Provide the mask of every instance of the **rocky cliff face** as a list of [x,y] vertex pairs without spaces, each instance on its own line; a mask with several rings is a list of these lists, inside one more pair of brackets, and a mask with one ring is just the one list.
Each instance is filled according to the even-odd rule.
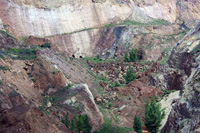
[[[108,28],[102,28],[100,27],[111,26],[107,24],[119,23],[124,21],[128,19],[131,24],[136,25],[139,23],[150,23],[154,25],[155,22],[158,22],[158,19],[162,19],[172,23],[178,22],[184,19],[187,24],[192,24],[199,20],[199,5],[198,1],[191,0],[182,2],[183,1],[161,0],[157,1],[153,0],[149,1],[125,0],[117,0],[119,1],[107,0],[102,1],[82,0],[75,1],[67,0],[61,0],[57,1],[47,0],[43,1],[35,0],[27,1],[29,0],[0,0],[0,18],[4,25],[8,25],[9,32],[20,38],[21,37],[26,37],[31,35],[38,37],[46,37],[51,40],[57,50],[59,50],[67,55],[72,56],[73,54],[77,57],[82,56],[91,56],[97,54],[101,54],[103,50],[107,50],[113,46],[113,41],[107,42],[102,42],[101,39],[103,35],[107,35]],[[99,45],[106,45],[102,50],[98,51]],[[119,25],[127,25],[127,23],[122,23]]]
[[114,19],[123,20],[129,16],[131,12],[130,8],[125,4],[113,4],[110,0],[102,3],[94,3],[90,0],[82,1],[64,1],[66,0],[55,1],[47,0],[42,2],[37,0],[35,1],[29,1],[25,0],[21,1],[17,0],[6,1],[2,0],[0,5],[2,5],[0,19],[1,17],[4,23],[10,25],[11,31],[14,34],[19,37],[27,36],[31,35],[41,37],[60,35],[65,33],[69,33],[77,31],[84,29],[96,27],[107,24],[113,22]]
[[182,88],[181,98],[173,105],[173,108],[169,116],[167,124],[165,126],[162,131],[165,132],[172,132],[172,131],[185,133],[194,132],[199,132],[200,122],[199,111],[199,75],[200,70],[199,65],[199,49],[200,41],[199,43],[200,33],[200,24],[198,24],[195,29],[190,31],[177,45],[174,49],[173,48],[172,54],[169,60],[169,64],[174,68],[181,70],[183,74],[187,75],[187,79],[184,83],[183,81],[184,86]]

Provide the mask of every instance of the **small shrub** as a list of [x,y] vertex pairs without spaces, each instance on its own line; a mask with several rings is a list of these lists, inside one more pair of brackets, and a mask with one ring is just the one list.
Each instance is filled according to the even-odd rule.
[[112,102],[108,102],[107,105],[108,108],[110,108],[114,105],[113,104]]
[[110,84],[109,87],[110,88],[118,87],[123,86],[121,84],[117,82],[114,82]]
[[19,95],[20,94],[15,91],[13,91],[9,93],[10,98],[11,97],[15,97]]
[[131,62],[137,62],[138,60],[138,50],[136,49],[132,49],[131,54],[130,52],[130,57],[129,57]]
[[124,60],[125,62],[129,62],[130,61],[129,54],[126,52],[124,56]]
[[136,75],[133,69],[134,68],[129,66],[126,72],[126,75],[124,76],[126,83],[127,84],[136,79],[137,75],[137,73]]
[[45,111],[44,106],[41,106],[40,104],[39,108],[41,111]]
[[164,94],[162,95],[165,96],[167,97],[170,93],[176,92],[175,91],[177,90],[162,90]]

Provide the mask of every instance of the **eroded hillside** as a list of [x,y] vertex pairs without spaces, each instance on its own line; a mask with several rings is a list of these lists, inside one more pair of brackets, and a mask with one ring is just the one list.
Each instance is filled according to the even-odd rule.
[[[194,28],[200,18],[199,15],[200,4],[198,0],[177,1],[165,0],[152,0],[148,1],[130,0],[75,0],[0,0],[0,128],[0,132],[71,132],[76,131],[72,125],[75,116],[87,115],[92,132],[118,132],[123,133],[133,131],[133,121],[135,114],[145,122],[145,105],[147,100],[151,100],[154,96],[162,104],[162,108],[166,108],[166,117],[162,122],[163,132],[168,132],[172,131],[179,132],[188,133],[193,131],[198,132],[199,124],[198,111],[199,103],[198,95],[199,41],[199,25]],[[137,60],[133,61],[125,61],[125,53],[130,55],[135,48],[137,52]],[[131,73],[135,74],[135,78],[128,83],[126,77],[129,69],[131,69]],[[65,123],[66,118],[70,120],[70,125]],[[144,132],[148,132],[147,128],[143,126]]]

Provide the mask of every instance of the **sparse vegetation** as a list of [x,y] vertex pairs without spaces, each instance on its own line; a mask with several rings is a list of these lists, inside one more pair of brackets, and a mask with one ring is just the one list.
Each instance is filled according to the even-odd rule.
[[29,47],[31,48],[25,48],[21,49],[17,48],[11,48],[7,50],[0,50],[0,58],[5,59],[4,55],[5,56],[7,56],[15,60],[27,60],[34,59],[36,58],[36,54],[37,50],[41,49],[42,48],[51,48],[51,44],[49,43],[43,43],[45,44]]
[[108,102],[106,105],[107,108],[111,108],[113,105],[113,103],[112,102]]
[[164,94],[163,93],[163,98],[165,96],[166,97],[170,95],[168,94],[175,92],[177,90],[162,90]]
[[3,30],[0,30],[0,33],[3,34],[8,37],[13,39],[17,39],[11,35],[7,32]]
[[62,87],[61,91],[62,89],[62,91],[67,90],[72,87],[76,85],[72,84],[68,84],[68,86]]
[[110,88],[119,87],[123,86],[123,85],[117,82],[114,82],[110,84],[109,87]]
[[[165,20],[159,19],[154,19],[151,21],[147,23],[144,23],[131,20],[127,19],[126,20],[119,22],[112,22],[103,26],[99,26],[95,27],[87,28],[82,29],[68,33],[61,34],[64,35],[72,34],[80,32],[87,31],[100,28],[104,27],[106,28],[120,26],[125,25],[129,26],[130,25],[147,26],[158,25],[162,25],[169,24],[169,22]],[[49,36],[47,37],[51,37],[53,36]],[[52,35],[55,36],[57,35]]]
[[16,92],[18,91],[13,90],[15,91],[10,92],[9,95],[11,97],[15,97],[19,95],[20,94]]
[[29,38],[29,36],[24,36],[26,37],[21,37],[21,40],[25,40]]
[[144,46],[141,47],[144,49],[152,49],[153,45],[154,44],[150,43]]
[[5,70],[3,71],[9,70],[9,68],[4,66],[0,65],[0,70]]
[[112,59],[108,59],[104,60],[99,58],[98,56],[98,58],[92,57],[85,57],[84,59],[91,62],[96,63],[94,64],[101,63],[106,63],[115,62],[117,60]]
[[113,126],[111,120],[109,119],[104,119],[105,122],[104,123],[102,128],[98,131],[95,132],[98,133],[126,133],[132,131],[133,131],[133,129],[126,127]]
[[165,65],[167,62],[170,56],[166,56],[159,62],[161,65]]
[[7,55],[13,59],[26,60],[35,59],[36,57],[36,50],[34,49],[21,49],[11,48],[7,51],[5,51],[6,55]]
[[155,77],[160,74],[158,73],[152,73],[152,76]]
[[116,125],[112,125],[112,121],[111,118],[108,117],[106,113],[106,112],[102,106],[99,106],[99,108],[104,118],[104,123],[102,127],[99,131],[96,131],[96,133],[126,133],[134,130],[133,129],[133,128],[124,127],[120,127]]
[[135,21],[127,19],[119,23],[111,23],[104,26],[105,27],[113,27],[123,25],[136,25],[147,26],[156,25],[160,25],[169,24],[169,22],[165,20],[157,19],[152,20],[151,22],[145,23]]
[[1,51],[0,49],[0,58],[4,60],[5,60],[5,59],[4,55]]
[[158,130],[161,125],[161,122],[165,115],[165,114],[164,110],[162,110],[159,103],[157,103],[155,97],[154,97],[151,102],[150,104],[149,104],[148,100],[146,105],[145,108],[145,125],[149,130],[152,133],[158,133]]
[[142,64],[151,65],[153,64],[153,61],[145,60],[138,63]]

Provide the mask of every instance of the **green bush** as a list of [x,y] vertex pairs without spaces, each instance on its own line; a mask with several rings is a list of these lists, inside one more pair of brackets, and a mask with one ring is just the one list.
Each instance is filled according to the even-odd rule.
[[162,90],[164,94],[161,96],[166,96],[166,97],[170,95],[168,94],[175,92],[177,90],[163,90],[165,89]]
[[130,52],[130,57],[129,57],[131,62],[137,62],[138,60],[138,50],[136,49],[132,49],[131,54]]
[[130,61],[129,54],[126,52],[124,56],[124,60],[125,62],[129,62]]
[[134,68],[129,66],[124,77],[126,81],[126,85],[127,84],[136,79],[137,75],[137,73],[136,75],[133,69]]
[[136,131],[138,133],[142,133],[142,121],[140,119],[140,117],[139,119],[136,115],[134,118],[133,128],[135,132]]
[[159,103],[157,103],[155,97],[154,97],[151,102],[150,105],[148,101],[147,102],[147,103],[145,107],[145,125],[149,130],[152,133],[158,133],[159,127],[161,126],[161,122],[165,115],[165,114],[164,110],[162,110]]
[[117,82],[114,82],[110,84],[109,87],[110,88],[119,87],[123,86],[121,84]]
[[68,129],[70,125],[70,121],[68,117],[68,114],[66,115],[64,120],[62,120],[62,123],[65,124],[65,125]]

